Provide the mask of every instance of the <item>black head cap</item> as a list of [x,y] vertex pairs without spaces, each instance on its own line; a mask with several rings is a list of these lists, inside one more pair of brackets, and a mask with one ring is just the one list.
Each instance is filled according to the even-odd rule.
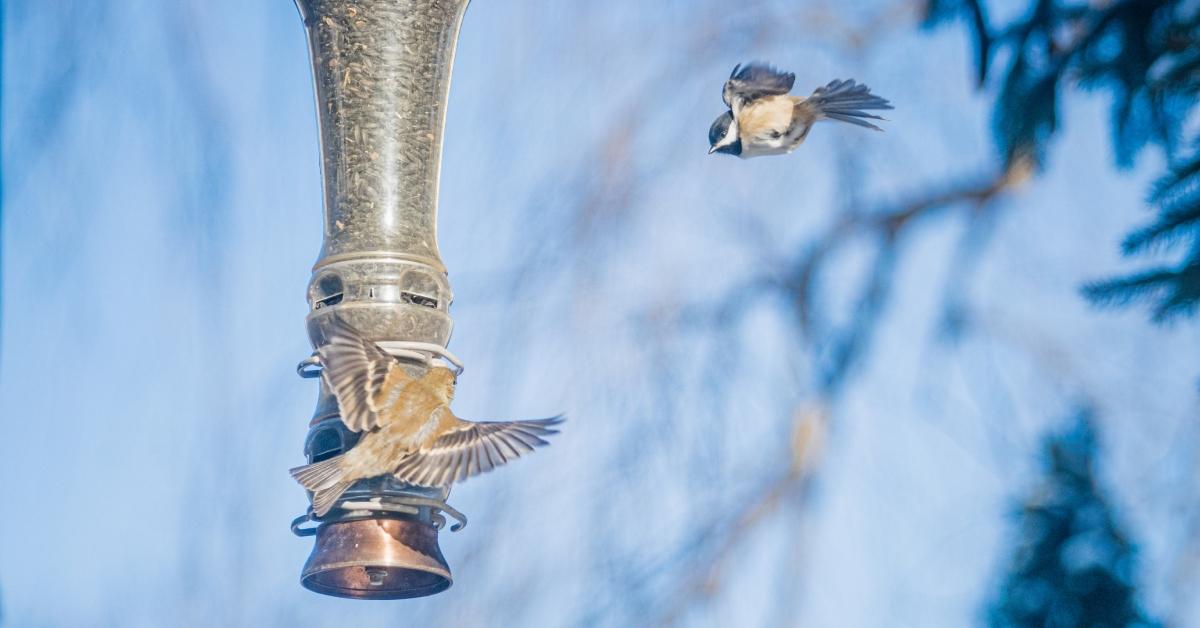
[[727,143],[719,147],[717,145],[727,139],[727,135],[731,132],[731,127],[733,123],[733,115],[731,111],[726,111],[713,122],[709,132],[710,152],[718,152],[736,155],[740,155],[742,147],[740,139]]

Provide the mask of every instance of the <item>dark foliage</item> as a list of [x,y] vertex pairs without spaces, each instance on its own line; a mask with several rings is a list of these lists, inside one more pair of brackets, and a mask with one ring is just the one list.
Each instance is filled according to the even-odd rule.
[[932,27],[960,15],[965,15],[969,20],[975,39],[977,71],[977,80],[980,86],[984,84],[989,63],[990,51],[992,45],[984,6],[980,0],[928,0],[923,23],[925,27]]
[[993,602],[988,618],[990,625],[1000,627],[1153,626],[1138,607],[1133,580],[1135,549],[1116,524],[1092,473],[1097,448],[1089,414],[1082,411],[1068,431],[1045,439],[1045,476],[1015,514],[1019,537],[997,600]]
[[1089,284],[1084,289],[1086,295],[1098,303],[1123,304],[1135,300],[1153,301],[1153,316],[1156,321],[1164,321],[1178,315],[1193,315],[1200,300],[1200,150],[1175,167],[1155,184],[1149,200],[1160,209],[1156,222],[1128,234],[1123,243],[1123,251],[1127,254],[1136,254],[1157,248],[1167,248],[1186,243],[1187,253],[1184,261],[1173,267],[1159,267],[1126,277]]
[[[1008,165],[1024,159],[1040,165],[1060,124],[1059,97],[1070,86],[1107,91],[1112,97],[1112,142],[1118,167],[1128,167],[1146,145],[1159,145],[1174,167],[1156,184],[1149,199],[1159,212],[1155,222],[1130,234],[1123,246],[1126,255],[1139,255],[1186,240],[1190,243],[1183,260],[1174,266],[1152,269],[1124,277],[1090,284],[1083,290],[1090,299],[1100,304],[1125,304],[1138,299],[1151,300],[1156,322],[1181,314],[1193,314],[1200,299],[1200,168],[1200,138],[1191,138],[1192,149],[1187,156],[1184,124],[1200,97],[1200,5],[1182,0],[1121,0],[1109,3],[1065,2],[1058,0],[1031,0],[1023,16],[995,29],[988,24],[983,0],[929,0],[926,6],[927,26],[958,17],[966,21],[976,41],[978,73],[981,86],[994,77],[998,84],[993,121],[997,148]],[[994,60],[1004,57],[1004,68],[993,68]]]

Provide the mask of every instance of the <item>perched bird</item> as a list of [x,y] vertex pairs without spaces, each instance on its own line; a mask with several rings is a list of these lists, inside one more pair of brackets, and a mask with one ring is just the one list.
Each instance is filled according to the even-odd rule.
[[808,98],[788,95],[795,81],[795,73],[783,73],[766,64],[753,63],[744,66],[737,64],[723,88],[723,100],[730,109],[715,120],[709,131],[710,153],[721,152],[745,158],[790,153],[804,141],[815,122],[826,119],[844,122],[877,130],[882,130],[865,119],[884,119],[865,111],[893,109],[887,100],[872,94],[866,85],[857,84],[854,80],[836,80],[816,89]]
[[290,474],[313,495],[314,514],[324,516],[354,481],[389,474],[409,484],[439,488],[490,470],[548,443],[542,437],[557,433],[552,427],[564,420],[561,416],[547,419],[504,422],[471,422],[456,417],[450,409],[456,382],[455,372],[443,367],[432,367],[420,379],[409,376],[398,360],[348,326],[335,320],[318,354],[323,365],[322,376],[336,395],[343,421],[349,430],[365,433],[351,450],[327,460],[291,469]]

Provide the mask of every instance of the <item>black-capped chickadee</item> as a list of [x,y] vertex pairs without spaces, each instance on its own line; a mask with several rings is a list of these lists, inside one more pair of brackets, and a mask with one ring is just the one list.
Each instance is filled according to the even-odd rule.
[[730,109],[715,120],[709,131],[710,153],[721,152],[745,158],[790,153],[804,141],[815,122],[826,119],[840,121],[876,130],[883,131],[865,119],[883,120],[880,116],[869,114],[865,110],[887,110],[893,108],[886,99],[871,94],[869,88],[852,80],[836,80],[816,89],[808,98],[788,95],[795,81],[795,73],[783,73],[766,64],[751,63],[743,67],[740,63],[735,67],[723,89],[723,100]]

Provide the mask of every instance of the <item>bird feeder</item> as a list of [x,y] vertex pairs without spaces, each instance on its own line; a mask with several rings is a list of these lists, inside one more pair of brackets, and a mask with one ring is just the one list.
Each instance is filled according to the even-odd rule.
[[[453,295],[437,249],[436,224],[442,135],[456,41],[468,0],[296,0],[308,36],[320,130],[324,199],[324,240],[308,289],[307,332],[314,349],[322,346],[331,321],[337,317],[400,359],[413,378],[441,360],[460,370],[462,365],[446,349],[453,325],[448,310]],[[388,476],[356,482],[328,514],[317,518],[311,508],[291,524],[300,536],[316,536],[313,552],[301,571],[302,586],[320,593],[349,598],[390,599],[431,595],[451,586],[451,572],[438,547],[438,532],[450,517],[465,525],[464,517],[445,503],[450,490],[412,486]],[[359,436],[342,425],[336,399],[323,380],[303,451],[311,464],[352,449]],[[311,357],[297,367],[303,377],[318,377],[320,364]]]

